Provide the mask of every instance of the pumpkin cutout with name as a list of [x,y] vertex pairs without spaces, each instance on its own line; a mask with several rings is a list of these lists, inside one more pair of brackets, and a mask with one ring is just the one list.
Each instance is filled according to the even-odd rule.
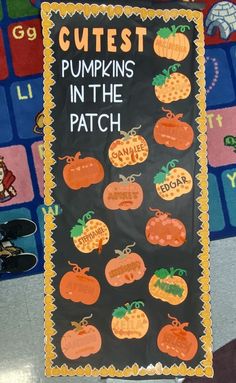
[[76,225],[72,228],[70,234],[76,248],[80,251],[84,253],[89,253],[96,249],[101,253],[103,245],[108,243],[110,235],[109,230],[107,226],[103,221],[96,219],[91,219],[94,212],[90,211],[83,215],[82,219],[78,220]]
[[153,79],[152,84],[154,86],[155,94],[158,100],[164,103],[170,103],[174,101],[178,101],[179,100],[188,98],[191,92],[191,84],[189,78],[183,74],[177,71],[181,64],[175,64],[166,69],[168,70],[164,69],[161,74],[156,75]]
[[166,116],[160,119],[156,122],[154,129],[154,138],[157,143],[164,145],[171,148],[172,147],[179,150],[185,150],[192,146],[194,135],[193,130],[191,126],[185,122],[180,120],[182,118],[183,114],[174,115],[170,110],[161,109],[168,114]]
[[140,309],[145,304],[141,301],[135,301],[130,304],[128,303],[124,306],[119,307],[114,310],[112,314],[113,318],[111,323],[112,331],[117,338],[122,339],[139,339],[145,336],[148,330],[149,326],[149,322],[148,318],[144,312],[144,311]]
[[141,126],[132,128],[128,133],[120,130],[120,134],[124,136],[123,137],[114,141],[109,148],[108,155],[111,162],[114,167],[120,168],[124,167],[128,165],[135,165],[143,162],[147,159],[149,151],[148,145],[146,141],[143,136],[137,134],[137,130],[141,128]]
[[165,27],[164,28],[160,28],[154,41],[154,50],[157,55],[161,57],[164,57],[168,59],[172,59],[178,62],[182,61],[188,56],[190,49],[190,44],[188,39],[184,33],[186,30],[190,30],[190,27],[186,25],[181,25],[177,26],[173,25],[169,28]]
[[132,174],[131,176],[125,177],[122,175],[119,176],[121,180],[120,182],[113,182],[108,185],[105,189],[103,194],[103,198],[104,204],[108,209],[115,210],[131,210],[138,209],[141,205],[143,201],[143,191],[141,186],[134,179],[142,174]]
[[188,171],[175,165],[179,162],[176,158],[167,163],[167,165],[162,167],[160,172],[157,173],[154,178],[154,183],[156,187],[157,192],[162,199],[167,200],[172,200],[183,195],[188,193],[192,190],[193,184],[192,177]]
[[171,217],[170,213],[162,213],[159,209],[155,209],[149,208],[149,210],[155,212],[155,216],[149,219],[146,225],[145,232],[146,237],[148,242],[154,245],[177,247],[182,246],[186,241],[186,229],[183,223],[179,220]]
[[79,323],[75,322],[71,322],[71,324],[74,328],[68,331],[62,336],[61,341],[61,348],[63,353],[67,359],[74,360],[78,359],[82,357],[87,357],[90,355],[98,353],[101,349],[102,341],[101,335],[97,328],[93,325],[89,325],[87,319],[89,319],[93,316],[91,315],[82,319]]
[[59,288],[61,296],[66,299],[70,300],[74,302],[80,302],[84,304],[89,305],[94,304],[99,298],[101,289],[98,280],[92,276],[86,274],[91,270],[87,267],[82,269],[76,264],[72,263],[69,260],[68,264],[73,267],[72,271],[67,272],[62,278],[60,282]]
[[102,181],[104,177],[104,170],[102,164],[96,159],[92,157],[86,157],[82,159],[80,158],[81,154],[80,152],[77,152],[74,157],[71,156],[59,157],[60,160],[66,160],[67,164],[64,166],[63,173],[63,177],[68,187],[73,190],[78,190],[82,188],[86,188],[94,184],[96,184]]
[[196,354],[198,350],[198,342],[196,336],[191,332],[184,329],[189,326],[189,323],[181,323],[175,318],[168,315],[169,318],[172,319],[172,324],[164,326],[161,330],[157,337],[157,345],[161,352],[165,353],[173,357],[177,357],[181,360],[186,361],[192,360]]
[[133,245],[127,245],[123,251],[119,250],[115,250],[115,252],[119,256],[110,260],[107,264],[105,270],[105,275],[108,282],[111,286],[118,287],[122,286],[126,284],[130,284],[137,280],[140,280],[143,276],[146,270],[146,268],[142,259],[138,253],[131,252],[131,247],[134,247],[136,243],[131,244]]
[[188,292],[188,287],[186,281],[181,277],[186,274],[186,270],[180,269],[176,269],[172,267],[169,269],[171,270],[163,269],[156,270],[154,274],[151,278],[149,284],[149,292],[155,299],[159,299],[172,305],[177,305],[182,303],[186,299]]

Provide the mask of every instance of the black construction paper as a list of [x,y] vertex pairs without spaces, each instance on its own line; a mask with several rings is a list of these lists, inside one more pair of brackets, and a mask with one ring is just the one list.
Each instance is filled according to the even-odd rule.
[[[42,11],[45,53],[44,95],[45,103],[45,203],[50,205],[53,201],[60,205],[62,213],[57,217],[47,216],[45,230],[45,292],[46,375],[51,376],[60,375],[115,376],[122,377],[152,375],[212,375],[211,356],[211,328],[209,298],[207,192],[205,112],[203,58],[203,28],[201,12],[181,9],[156,11],[142,8],[61,4],[44,3]],[[109,261],[117,256],[117,249],[122,250],[135,243],[131,250],[142,258],[146,269],[141,279],[131,281],[136,271],[122,271],[128,282],[120,286],[111,285],[107,279],[105,270]],[[140,309],[145,313],[149,323],[148,330],[138,339],[134,337],[132,326],[127,338],[121,339],[114,334],[111,323],[118,307],[122,307],[127,321],[131,310]],[[97,279],[101,289],[94,303],[88,304],[91,294],[83,286],[85,298],[67,299],[61,289],[68,294],[81,294],[75,281],[62,288],[62,279],[76,264],[81,269],[89,268],[86,274]],[[186,57],[181,53],[175,54],[162,50],[164,58],[155,53],[154,44],[158,32],[162,29],[161,38],[166,39],[169,33],[165,28],[186,36],[189,43],[189,52],[185,41]],[[165,272],[174,280],[168,298],[172,303],[166,302],[164,298],[156,299],[149,291],[149,282],[156,272],[160,283],[166,283]],[[94,250],[86,253],[95,240],[87,229],[91,220],[101,220],[109,230],[109,241],[106,230],[97,224],[105,234]],[[89,355],[79,355],[77,343],[86,332],[91,331],[89,341],[94,342],[94,352],[88,351]],[[87,27],[88,39],[85,50],[76,48],[74,37],[78,31],[82,32]],[[172,324],[171,332],[164,338],[168,348],[163,352],[157,339],[163,328]],[[186,292],[186,288],[181,288],[176,277],[183,278],[187,287],[187,296],[179,305],[172,302]],[[126,132],[126,139],[132,141],[134,154],[127,152],[129,144],[117,142],[125,135],[121,132]],[[125,28],[130,29],[130,45],[120,35]],[[108,31],[115,29],[114,41],[109,46]],[[158,222],[159,231],[153,236],[151,229],[154,222]],[[94,28],[103,28],[100,38],[96,41]],[[77,102],[73,102],[72,86],[77,86]],[[68,331],[73,331],[72,339],[63,346]],[[88,316],[87,323],[83,321],[77,329],[70,322],[79,322]],[[169,95],[165,85],[167,80],[174,89]],[[129,180],[131,194],[123,194]],[[127,181],[122,186],[109,184],[124,181],[125,176]],[[108,94],[115,83],[117,93]],[[95,334],[97,329],[101,337],[101,346]],[[86,246],[80,239],[87,233]],[[97,285],[93,280],[93,292],[96,296]],[[76,248],[72,237],[80,238]],[[157,213],[157,221],[147,224]],[[104,202],[104,189],[110,188]],[[65,32],[59,44],[62,26]],[[155,95],[155,83],[158,89],[159,99]],[[112,147],[115,140],[121,150]],[[78,76],[72,76],[70,65],[74,71]],[[118,197],[126,201],[119,205]],[[167,191],[171,183],[176,186]],[[84,345],[82,353],[86,354],[87,350]],[[171,233],[166,235],[167,225]],[[187,325],[180,330],[182,322]],[[72,124],[72,118],[79,121]],[[81,69],[85,62],[85,72]],[[155,186],[159,184],[159,194]],[[62,77],[62,64],[65,69]],[[122,145],[127,147],[123,153]],[[162,126],[163,117],[166,125]],[[186,228],[186,239],[183,233]]]

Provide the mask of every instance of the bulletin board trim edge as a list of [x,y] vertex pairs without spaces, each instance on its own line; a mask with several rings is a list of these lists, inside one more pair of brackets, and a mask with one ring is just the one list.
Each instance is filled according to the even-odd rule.
[[52,12],[59,12],[62,17],[82,12],[87,20],[91,15],[96,16],[100,13],[107,14],[110,19],[124,15],[128,17],[135,15],[140,17],[143,21],[157,17],[162,17],[166,21],[173,20],[180,16],[186,17],[188,21],[195,21],[199,37],[193,42],[196,44],[198,69],[195,73],[200,92],[195,96],[200,113],[196,120],[199,132],[198,139],[200,143],[197,155],[200,171],[196,176],[200,190],[200,195],[197,199],[198,206],[200,213],[199,218],[201,226],[198,232],[199,241],[202,246],[202,251],[198,256],[202,270],[199,280],[201,294],[202,309],[199,314],[204,330],[204,334],[200,339],[206,357],[194,368],[187,366],[184,362],[167,367],[158,362],[154,365],[150,365],[145,368],[135,363],[131,366],[127,366],[122,370],[117,369],[114,365],[97,369],[88,364],[84,367],[79,366],[75,369],[69,368],[65,363],[61,366],[53,366],[53,361],[56,357],[55,348],[51,342],[56,332],[52,318],[53,313],[56,309],[53,296],[54,288],[52,284],[53,278],[56,274],[52,260],[52,256],[56,251],[52,237],[52,233],[56,226],[54,222],[54,216],[50,214],[45,214],[45,242],[44,305],[45,364],[45,376],[73,376],[114,377],[149,376],[159,375],[168,376],[201,376],[213,377],[212,358],[212,328],[210,298],[209,251],[209,226],[208,203],[208,191],[206,126],[205,79],[202,75],[204,71],[204,37],[203,16],[201,12],[183,9],[159,10],[127,6],[113,5],[49,3],[44,2],[41,9],[44,49],[44,141],[44,170],[45,204],[49,207],[54,201],[52,194],[53,189],[56,185],[51,169],[55,162],[51,146],[55,138],[52,127],[53,119],[51,115],[52,110],[55,106],[51,92],[54,81],[51,66],[54,61],[52,46],[53,42],[50,36],[50,30],[54,25],[51,19]]

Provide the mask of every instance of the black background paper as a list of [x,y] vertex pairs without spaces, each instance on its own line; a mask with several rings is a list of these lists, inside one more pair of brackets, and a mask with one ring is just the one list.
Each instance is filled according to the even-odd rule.
[[[195,154],[199,147],[197,126],[195,120],[199,113],[195,96],[199,91],[194,72],[197,68],[195,39],[197,35],[194,23],[180,17],[167,23],[160,19],[141,21],[139,17],[133,16],[128,19],[124,16],[110,20],[104,15],[92,16],[87,20],[81,15],[67,16],[63,19],[58,14],[52,13],[52,20],[55,25],[51,31],[55,62],[52,66],[55,82],[52,92],[56,106],[52,113],[54,134],[56,138],[52,146],[56,163],[51,169],[57,186],[53,190],[54,201],[62,207],[62,214],[54,218],[57,226],[53,234],[57,251],[53,255],[53,261],[57,275],[53,280],[55,304],[57,308],[53,313],[53,319],[57,333],[53,338],[57,357],[53,362],[59,366],[65,363],[70,367],[84,366],[89,363],[96,368],[113,364],[117,368],[122,369],[135,363],[145,366],[159,362],[167,366],[182,363],[179,359],[160,352],[156,344],[156,338],[162,327],[170,323],[168,314],[178,318],[180,322],[189,322],[189,330],[195,334],[199,342],[199,349],[194,359],[186,364],[194,367],[200,363],[204,356],[199,338],[203,335],[203,328],[199,314],[202,306],[200,299],[201,294],[198,280],[201,271],[197,257],[201,250],[197,233],[200,227],[198,207],[196,201],[199,191],[195,175],[200,171]],[[71,76],[61,79],[61,59],[73,59],[75,66],[77,61],[83,59],[88,62],[94,58],[108,60],[134,60],[136,64],[134,77],[130,79],[124,78],[85,78],[82,83],[123,83],[123,104],[93,103],[88,98],[87,103],[69,104],[69,84],[80,84],[81,79],[75,80]],[[158,29],[173,25],[189,25],[191,30],[185,32],[191,42],[191,49],[187,58],[182,62],[179,71],[189,77],[192,87],[191,95],[187,99],[163,105],[155,96],[152,81],[154,76],[175,63],[175,61],[158,57],[153,50],[153,43]],[[122,130],[127,131],[136,126],[143,125],[138,134],[144,137],[149,147],[149,158],[143,163],[118,169],[113,166],[108,157],[108,150],[111,143],[121,137],[118,132],[70,133],[69,113],[103,113],[120,112],[122,116]],[[121,29],[127,27],[132,30],[137,26],[147,27],[149,33],[145,38],[145,51],[139,54],[135,49],[128,53],[106,53],[105,46],[103,52],[96,54],[93,42],[89,43],[89,53],[83,53],[71,48],[68,52],[62,52],[58,45],[58,34],[61,25],[67,25],[71,31],[76,27],[97,27]],[[71,321],[78,321],[92,313],[93,317],[89,322],[98,328],[102,336],[102,348],[97,354],[74,361],[67,360],[60,349],[61,338],[65,332],[71,329]],[[81,268],[90,267],[89,274],[97,278],[101,286],[101,294],[99,300],[92,306],[72,302],[61,297],[59,291],[59,284],[63,275],[71,270],[68,261],[78,264]],[[135,251],[141,256],[147,269],[143,278],[131,284],[116,288],[109,285],[104,274],[105,266],[110,259],[115,257],[114,249],[122,249],[136,241]],[[171,213],[173,218],[181,220],[187,228],[187,242],[179,248],[155,246],[146,241],[145,228],[147,222],[154,214],[149,211],[149,207],[158,208],[162,211]],[[172,267],[187,269],[186,281],[189,289],[188,297],[181,305],[174,306],[153,298],[148,291],[148,283],[156,269]],[[97,158],[104,166],[105,176],[103,181],[88,188],[73,191],[65,184],[62,174],[65,162],[57,159],[67,155],[75,155],[79,150],[83,157],[89,156]],[[176,114],[183,113],[183,119],[193,127],[195,136],[193,145],[187,150],[181,151],[158,144],[153,140],[153,129],[156,121],[165,115],[162,106]],[[95,211],[94,218],[103,220],[109,228],[110,239],[99,256],[96,250],[89,254],[80,253],[75,247],[69,232],[78,219],[89,210]],[[141,339],[119,339],[114,336],[111,330],[112,313],[115,308],[136,300],[142,300],[145,304],[144,310],[148,317],[150,324],[148,333]],[[134,173],[143,175],[136,180],[144,190],[144,199],[140,209],[124,211],[107,209],[104,205],[102,197],[105,187],[110,183],[119,180],[119,173],[128,176]],[[158,171],[172,159],[179,159],[178,166],[184,168],[193,176],[194,186],[191,192],[171,201],[160,199],[152,179]]]

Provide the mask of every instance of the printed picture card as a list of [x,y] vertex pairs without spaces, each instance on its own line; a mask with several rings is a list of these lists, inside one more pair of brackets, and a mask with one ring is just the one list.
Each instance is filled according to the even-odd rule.
[[209,282],[209,243],[205,84],[204,75],[204,38],[202,13],[186,3],[183,10],[180,2],[150,5],[140,1],[139,6],[119,5],[42,3],[42,17],[45,67],[44,76],[44,101],[45,129],[44,144],[45,204],[60,206],[59,215],[45,214],[45,352],[47,376],[100,376],[104,377],[185,376],[213,377],[212,360],[212,339]]

